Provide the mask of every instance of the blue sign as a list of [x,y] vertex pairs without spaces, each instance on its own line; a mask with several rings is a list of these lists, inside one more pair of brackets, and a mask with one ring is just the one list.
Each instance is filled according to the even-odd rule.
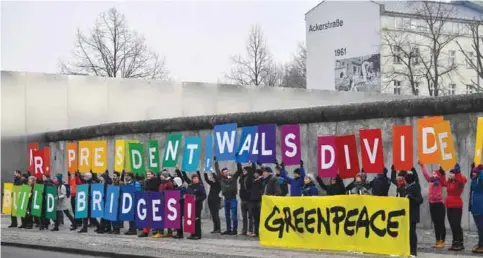
[[233,123],[229,124],[217,125],[214,127],[215,147],[215,155],[218,161],[235,160],[236,149],[237,127],[237,123]]
[[136,204],[135,201],[135,197],[136,187],[133,185],[123,185],[122,187],[121,185],[120,206],[119,221],[134,221],[134,213]]
[[89,191],[89,185],[85,184],[81,185],[76,186],[76,197],[75,202],[76,200],[75,207],[75,218],[79,219],[88,217],[88,211],[89,205],[88,201]]
[[192,172],[196,172],[199,168],[201,149],[201,138],[196,136],[193,136],[189,137],[185,137],[185,143],[182,162],[182,169],[183,171]]
[[105,207],[104,218],[111,221],[118,221],[119,200],[120,188],[119,186],[109,185],[107,187],[106,200]]
[[149,219],[151,212],[151,204],[149,196],[150,192],[136,192],[135,195],[136,199],[135,204],[135,220],[136,228],[147,228],[149,225]]
[[91,217],[94,218],[102,218],[104,214],[104,184],[92,184],[91,187]]
[[[249,157],[253,157],[252,151],[255,149],[252,147],[256,145],[256,139],[255,139],[257,132],[258,131],[257,126],[251,126],[249,127],[243,127],[237,151],[236,161],[242,163],[250,161],[257,162]],[[257,156],[256,154],[255,157]]]

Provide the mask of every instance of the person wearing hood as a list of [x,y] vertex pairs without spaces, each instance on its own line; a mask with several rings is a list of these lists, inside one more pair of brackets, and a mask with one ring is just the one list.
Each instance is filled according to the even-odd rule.
[[[283,177],[282,176],[282,169],[280,165],[279,165],[277,161],[275,161],[275,175],[274,175],[277,179],[280,189],[281,192],[280,196],[287,196],[289,192],[289,190],[287,180]],[[262,164],[258,164],[261,166],[262,166]]]
[[450,172],[446,183],[447,191],[447,196],[445,201],[445,205],[447,210],[447,215],[453,237],[452,244],[449,250],[456,251],[460,251],[464,249],[463,238],[463,232],[461,224],[462,215],[463,207],[463,201],[460,195],[463,193],[467,178],[461,174],[461,169],[459,164],[456,164],[454,168]]
[[[166,169],[163,169],[160,176],[160,182],[158,190],[160,192],[173,190],[174,186],[169,173]],[[168,237],[172,237],[172,229],[168,229],[166,236],[164,233],[164,229],[162,228],[163,229],[159,229],[157,233],[153,235],[153,238]]]
[[253,230],[255,231],[251,234],[247,233],[248,236],[254,237],[258,237],[259,233],[260,216],[261,210],[261,201],[263,190],[263,182],[262,177],[263,171],[256,167],[256,163],[252,163],[253,179],[252,186],[250,190],[250,203],[249,201],[250,212],[251,216],[252,214],[254,227]]
[[[152,171],[150,170],[146,172],[146,179],[144,182],[144,191],[147,192],[155,192],[159,191],[160,180],[159,177]],[[139,237],[148,237],[150,230],[150,226],[149,223],[147,228],[143,228],[142,232],[137,236]],[[154,231],[152,235],[156,235],[157,231]]]
[[236,235],[238,228],[238,203],[237,199],[238,185],[238,178],[242,173],[242,167],[240,163],[237,163],[237,170],[233,175],[226,167],[220,170],[218,162],[215,155],[213,159],[215,163],[215,171],[220,182],[221,187],[221,191],[224,198],[224,203],[226,226],[226,231],[223,232],[222,235]]
[[406,191],[405,193],[406,187],[405,177],[407,173],[406,171],[401,171],[397,172],[394,167],[394,165],[392,165],[391,168],[391,181],[396,187],[396,196],[399,197],[405,197],[406,195]]
[[52,180],[54,185],[57,189],[56,204],[56,218],[55,222],[54,227],[51,231],[59,231],[59,227],[62,213],[63,213],[67,216],[71,223],[71,227],[70,230],[75,230],[77,229],[76,224],[74,218],[70,212],[69,210],[70,200],[68,195],[67,197],[67,191],[65,185],[64,185],[62,180],[63,178],[62,174],[57,174]]
[[358,174],[357,174],[353,182],[346,188],[350,189],[346,192],[350,195],[356,194],[357,195],[369,195],[371,194],[368,186],[366,183],[366,174],[362,172]]
[[[186,192],[186,188],[183,184],[183,180],[178,176],[173,179],[174,186],[174,190],[176,190],[180,191],[180,208],[179,213],[180,218],[179,220],[180,224],[178,229],[177,230],[176,235],[173,236],[174,239],[183,239],[183,226],[184,206],[184,196]],[[177,170],[177,174],[179,172],[178,168]]]
[[428,193],[428,200],[430,208],[430,213],[431,217],[434,227],[436,242],[433,248],[444,248],[445,239],[446,235],[445,218],[446,211],[445,206],[443,202],[443,189],[446,184],[445,172],[440,166],[439,170],[434,170],[431,176],[423,164],[419,160],[418,162],[419,165],[424,177],[429,184]]
[[[138,192],[142,191],[142,186],[135,178],[132,172],[127,172],[123,171],[121,175],[121,181],[124,182],[125,185],[131,185],[135,187],[137,193]],[[137,235],[137,231],[135,225],[135,221],[133,220],[131,221],[129,221],[129,226],[128,231],[125,232],[124,235]]]
[[472,250],[473,253],[483,254],[483,165],[481,164],[476,167],[473,163],[472,167],[471,180],[471,190],[470,195],[469,210],[472,214],[474,219],[475,224],[477,228],[479,239],[478,243]]
[[205,179],[205,181],[210,187],[209,193],[208,196],[208,205],[212,219],[213,223],[213,229],[212,234],[217,233],[221,233],[220,218],[219,216],[220,204],[221,199],[219,195],[220,195],[221,189],[221,185],[219,181],[215,175],[212,172],[208,173],[205,171],[204,175]]
[[342,179],[338,174],[335,178],[330,178],[330,182],[329,185],[326,185],[321,177],[317,176],[316,179],[320,187],[325,191],[326,191],[327,195],[331,196],[338,195],[346,195],[345,186]]
[[193,174],[192,176],[191,183],[188,187],[186,193],[195,196],[195,232],[189,237],[186,239],[197,240],[201,239],[202,235],[201,228],[201,214],[203,206],[203,202],[206,198],[206,194],[204,186],[201,182],[199,174],[200,174],[198,170],[197,174]]
[[250,189],[252,188],[253,178],[253,173],[252,166],[247,166],[243,168],[243,169],[238,181],[239,181],[240,187],[239,194],[241,202],[242,224],[242,230],[241,235],[253,234],[253,217],[249,208],[250,194]]
[[[87,198],[87,203],[91,203],[91,199],[91,197],[92,199],[90,187],[91,189],[91,184],[93,184],[97,183],[92,173],[91,172],[87,172],[87,173],[82,174],[82,184],[86,184],[88,185]],[[88,215],[87,218],[83,218],[83,224],[82,229],[77,232],[80,233],[87,233],[88,231],[88,226],[90,220],[91,224],[99,229],[100,227],[99,223],[96,218],[91,218],[91,210],[89,207],[87,210]]]
[[417,254],[417,239],[416,226],[420,221],[420,206],[423,202],[423,198],[421,193],[421,189],[418,181],[417,180],[417,175],[414,171],[413,169],[407,173],[404,180],[405,180],[406,189],[405,190],[406,196],[409,200],[409,209],[410,231],[410,254],[416,256]]
[[273,175],[273,172],[271,168],[267,166],[263,168],[263,175],[262,173],[263,179],[262,178],[263,188],[263,195],[272,196],[282,196],[282,191],[277,177]]
[[[294,177],[289,177],[287,172],[283,163],[280,166],[280,177],[290,184],[290,195],[293,196],[302,196],[302,190],[304,187],[304,179],[306,174],[305,171],[303,164],[304,164],[302,159],[300,162],[300,168],[298,168],[293,171],[294,175]],[[278,168],[278,163],[276,160],[276,164]]]
[[315,180],[312,174],[307,174],[304,178],[304,185],[302,191],[302,196],[318,196],[318,190],[314,182],[315,182]]
[[377,196],[388,196],[389,189],[391,185],[391,182],[387,175],[388,171],[387,168],[384,168],[382,173],[381,174],[377,174],[375,178],[369,183],[369,187],[372,191],[372,195]]
[[[13,185],[21,185],[23,184],[21,180],[21,171],[19,170],[15,170],[13,174],[14,178],[13,181]],[[7,227],[10,228],[16,228],[18,225],[18,221],[16,216],[11,216],[11,224]]]

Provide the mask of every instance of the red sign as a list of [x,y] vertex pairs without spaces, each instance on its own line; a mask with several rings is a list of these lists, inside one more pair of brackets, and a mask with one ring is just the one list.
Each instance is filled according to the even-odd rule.
[[382,173],[384,168],[384,160],[382,140],[382,134],[380,129],[360,129],[360,143],[361,153],[362,167],[366,173]]
[[355,177],[359,171],[358,155],[355,135],[348,135],[344,136],[336,136],[336,155],[337,165],[339,169],[339,174],[342,179]]
[[29,143],[28,146],[28,163],[29,161],[28,171],[32,173],[34,172],[33,154],[33,151],[39,149],[39,143]]
[[194,195],[185,194],[184,205],[184,232],[194,234],[195,232],[195,223],[196,215],[195,217],[196,205],[196,199]]

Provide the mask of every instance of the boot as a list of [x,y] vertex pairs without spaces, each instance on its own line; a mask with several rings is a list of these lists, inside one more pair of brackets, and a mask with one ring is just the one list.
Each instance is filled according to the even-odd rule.
[[148,237],[149,234],[144,232],[142,232],[137,236],[140,237]]
[[57,231],[59,231],[59,228],[57,227],[53,227],[55,228],[51,229],[52,232]]
[[445,245],[443,240],[439,240],[435,243],[437,244],[433,247],[436,248],[444,248]]
[[77,226],[74,224],[72,224],[71,228],[70,226],[70,231],[73,231],[77,229]]
[[483,254],[483,245],[479,245],[477,244],[472,250],[473,253],[476,253]]
[[136,230],[128,230],[128,231],[123,234],[125,235],[137,235],[137,234]]
[[87,233],[88,232],[86,227],[83,227],[82,229],[77,232],[79,233]]
[[16,228],[17,226],[17,224],[15,223],[13,223],[9,225],[8,228]]

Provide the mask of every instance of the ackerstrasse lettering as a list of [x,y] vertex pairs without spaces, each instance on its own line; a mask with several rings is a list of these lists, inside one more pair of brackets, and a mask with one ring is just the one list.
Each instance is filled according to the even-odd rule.
[[341,19],[337,19],[334,21],[329,21],[325,23],[321,24],[319,24],[309,25],[309,32],[312,32],[325,30],[333,28],[342,27],[343,25],[343,20]]

